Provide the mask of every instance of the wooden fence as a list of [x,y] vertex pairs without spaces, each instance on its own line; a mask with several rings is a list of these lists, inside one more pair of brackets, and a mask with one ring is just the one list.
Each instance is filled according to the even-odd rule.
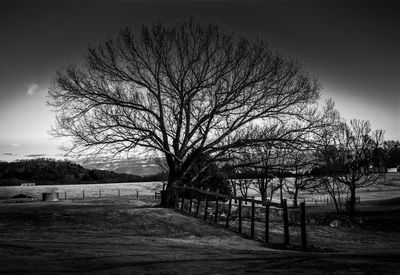
[[161,197],[159,191],[155,191],[153,195],[148,192],[144,192],[137,190],[123,190],[119,189],[113,190],[107,190],[106,194],[105,191],[101,189],[95,190],[87,190],[83,189],[80,195],[77,194],[77,192],[69,192],[65,191],[61,192],[57,192],[60,199],[65,199],[63,200],[72,199],[76,199],[99,198],[104,198],[121,197],[125,196],[126,197],[134,197],[139,199],[139,197],[144,198],[149,198],[160,199]]
[[[334,204],[334,201],[332,197],[328,196],[318,196],[306,198],[300,196],[297,200],[309,203],[310,203],[316,206],[319,205],[325,205]],[[339,203],[343,204],[349,201],[351,199],[348,197],[336,197],[336,201]],[[361,198],[359,196],[355,198],[356,202],[359,203],[361,202]]]
[[[283,243],[284,247],[288,247],[290,243],[289,228],[289,214],[288,210],[300,212],[300,236],[301,234],[300,246],[302,250],[307,250],[307,244],[305,202],[300,203],[300,208],[288,207],[285,199],[280,203],[271,202],[239,197],[230,196],[216,192],[212,192],[208,190],[199,189],[192,187],[183,186],[181,187],[174,187],[178,195],[178,199],[175,208],[180,211],[196,217],[200,217],[206,220],[210,220],[217,224],[225,226],[227,228],[233,229],[240,234],[247,235],[252,239],[263,239],[264,243],[273,244],[270,240],[270,222],[272,209],[278,209],[282,212],[281,221],[283,224]],[[264,222],[261,226],[263,229],[262,236],[256,236],[256,228],[255,223],[258,222],[258,233],[260,233],[260,212],[264,212]],[[244,214],[245,207],[249,209],[246,219],[249,224],[249,233],[245,233],[243,228],[245,215]],[[243,205],[243,202],[249,203],[251,207]],[[262,207],[263,211],[257,211]],[[235,212],[233,208],[237,208]]]

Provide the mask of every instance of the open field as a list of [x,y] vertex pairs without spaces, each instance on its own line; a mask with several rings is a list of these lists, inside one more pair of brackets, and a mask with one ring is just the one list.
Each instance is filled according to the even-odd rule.
[[[376,183],[374,185],[358,189],[356,192],[356,196],[362,201],[369,201],[387,199],[393,198],[400,197],[400,172],[395,172],[393,173],[386,173],[382,174],[382,178]],[[318,203],[330,198],[329,194],[326,193],[312,192],[307,191],[305,192],[300,191],[298,195],[298,201],[304,201],[308,203],[313,203],[313,204],[317,201]],[[258,190],[257,190],[251,186],[248,191],[248,197],[254,196],[259,199],[260,199]],[[288,200],[288,205],[291,205],[293,201],[290,197],[290,195],[284,191],[282,196]],[[279,194],[279,190],[275,192],[272,201],[278,202],[280,201]],[[293,178],[285,178],[289,182],[293,181]],[[346,194],[342,194],[343,198],[346,198]]]
[[[65,195],[66,192],[67,198],[82,198],[82,191],[85,191],[85,197],[90,197],[95,198],[99,197],[99,190],[101,190],[102,197],[114,197],[118,195],[118,189],[121,196],[131,196],[136,194],[136,191],[143,195],[154,195],[154,192],[162,190],[162,182],[134,182],[130,183],[116,183],[94,184],[62,185],[50,185],[28,186],[0,186],[0,199],[8,198],[15,195],[21,194],[26,194],[40,199],[43,192],[59,192],[61,200]],[[357,195],[361,201],[379,200],[400,197],[400,173],[386,173],[381,183],[370,187],[358,190]],[[304,198],[308,203],[314,203],[315,198],[322,200],[330,197],[326,194],[314,193],[299,193],[299,201]],[[273,201],[279,201],[279,192],[276,192]],[[249,196],[258,195],[254,190],[249,190]],[[289,198],[289,195],[284,193],[285,198]],[[291,199],[288,199],[289,205],[291,204]]]
[[127,183],[115,183],[93,184],[63,185],[49,185],[27,186],[0,186],[0,199],[9,198],[12,196],[20,194],[25,194],[40,199],[42,194],[46,192],[59,192],[60,198],[64,198],[65,193],[67,194],[67,198],[82,198],[82,191],[85,191],[85,197],[90,197],[94,198],[99,197],[99,190],[101,190],[102,197],[114,197],[118,196],[118,189],[121,196],[131,196],[136,195],[136,190],[142,195],[154,195],[154,192],[162,189],[162,182],[135,182]]
[[[363,273],[376,274],[384,272],[392,274],[400,273],[400,264],[398,260],[400,253],[399,227],[395,227],[390,230],[380,230],[374,227],[332,228],[328,226],[312,225],[307,227],[310,243],[314,246],[326,249],[321,252],[303,252],[276,250],[267,247],[261,242],[245,239],[231,231],[196,218],[180,214],[173,210],[154,207],[158,201],[150,200],[139,200],[123,197],[104,199],[68,200],[48,203],[42,202],[10,203],[4,202],[0,204],[0,273],[5,274],[25,273],[34,274],[54,274],[74,272],[99,274],[222,274],[309,273]],[[370,215],[371,223],[374,216],[382,219],[388,213],[398,220],[400,216],[400,199],[363,205],[366,214]],[[271,234],[280,239],[282,230],[279,223],[271,223]],[[309,207],[308,213],[319,213],[320,207]],[[383,212],[378,209],[378,205],[382,206]]]

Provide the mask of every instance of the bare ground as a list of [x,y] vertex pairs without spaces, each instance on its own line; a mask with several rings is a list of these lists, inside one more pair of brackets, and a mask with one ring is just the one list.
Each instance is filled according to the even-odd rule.
[[[366,227],[340,228],[331,228],[327,226],[308,225],[309,242],[316,247],[320,247],[322,252],[305,252],[282,250],[275,250],[265,246],[262,242],[246,239],[233,232],[191,216],[180,214],[173,210],[153,207],[157,203],[150,200],[143,201],[126,198],[118,199],[100,199],[65,201],[51,203],[37,202],[15,203],[6,202],[0,203],[0,274],[60,274],[65,273],[126,274],[254,274],[305,273],[309,274],[328,273],[362,273],[373,274],[382,273],[393,274],[400,273],[400,241],[399,232],[395,230],[379,230]],[[271,223],[271,240],[282,239],[280,223]],[[296,242],[297,227],[292,227],[291,241]],[[262,224],[258,222],[256,230],[261,234]],[[244,231],[248,230],[248,226],[244,225]]]

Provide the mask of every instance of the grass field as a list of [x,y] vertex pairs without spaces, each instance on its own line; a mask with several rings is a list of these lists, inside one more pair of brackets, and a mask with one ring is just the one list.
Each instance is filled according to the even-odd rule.
[[[181,214],[173,210],[154,207],[158,201],[148,199],[142,200],[126,197],[119,198],[85,199],[50,202],[0,203],[0,274],[59,274],[63,273],[116,274],[256,274],[341,273],[395,274],[400,272],[400,264],[398,260],[400,253],[400,230],[397,226],[389,230],[382,230],[377,227],[332,228],[328,226],[309,225],[307,229],[310,242],[314,246],[328,249],[323,252],[303,252],[276,250],[267,247],[261,242],[245,239],[232,231],[197,218]],[[400,218],[400,199],[373,203],[364,202],[362,212],[373,221],[373,217],[381,219],[388,213],[394,218]],[[277,238],[281,238],[281,224],[272,222],[271,231]],[[307,210],[309,214],[320,212],[321,207],[312,207]]]
[[[162,182],[131,182],[133,183],[91,184],[69,185],[51,185],[29,186],[0,186],[0,199],[4,199],[19,194],[26,194],[40,199],[43,192],[59,192],[60,198],[64,198],[66,193],[67,198],[82,198],[82,191],[85,191],[85,196],[94,198],[99,197],[99,190],[101,190],[101,195],[104,197],[114,197],[118,195],[118,189],[121,196],[131,196],[136,194],[136,191],[143,195],[154,195],[154,192],[162,190]],[[375,185],[370,187],[358,190],[356,195],[363,201],[388,199],[398,197],[400,197],[400,173],[386,173],[380,184]],[[316,198],[322,199],[330,197],[326,194],[312,193],[300,193],[298,198],[305,198],[307,202],[315,202],[311,199]],[[275,192],[274,200],[279,202],[279,192]],[[258,196],[254,191],[250,190],[249,196],[253,195]],[[288,198],[288,193],[283,195]],[[291,200],[289,199],[289,204],[291,204]]]
[[28,186],[0,186],[0,199],[10,198],[12,196],[20,194],[25,194],[40,199],[42,194],[46,192],[59,192],[60,198],[64,198],[66,193],[67,198],[82,198],[82,193],[84,190],[85,197],[98,198],[100,189],[102,197],[114,197],[118,196],[118,189],[121,196],[131,196],[136,195],[136,191],[138,191],[140,195],[154,195],[154,192],[162,189],[162,182],[135,182],[129,183],[116,183],[94,184],[64,185],[50,185]]
[[[369,274],[400,274],[400,196],[396,197],[400,182],[399,174],[395,173],[382,186],[378,186],[373,190],[363,190],[368,193],[372,200],[362,200],[357,206],[357,218],[364,221],[360,224],[351,223],[336,227],[329,227],[330,220],[341,218],[334,213],[333,205],[319,204],[308,204],[306,211],[309,222],[307,229],[309,253],[290,250],[275,250],[261,241],[251,240],[235,233],[236,220],[232,220],[230,230],[224,228],[222,220],[219,226],[208,221],[179,213],[174,210],[155,207],[160,202],[150,197],[159,188],[158,183],[136,183],[64,186],[47,186],[0,188],[0,196],[7,199],[11,194],[26,193],[40,197],[42,192],[57,191],[62,199],[63,192],[67,192],[68,198],[57,202],[23,201],[4,199],[0,201],[0,274],[53,274],[74,273],[105,274],[290,274],[305,273],[309,274],[342,273]],[[283,241],[283,230],[281,221],[271,220],[270,225],[270,240],[275,243]],[[298,226],[290,226],[290,244],[298,244],[300,235]],[[256,221],[256,236],[263,236],[263,221]],[[250,225],[245,217],[243,223],[243,233],[248,233]],[[86,191],[85,199],[81,198],[82,190]],[[98,197],[98,189],[102,190],[102,198]],[[140,193],[139,199],[135,198],[137,189]],[[122,197],[116,197],[118,188]]]

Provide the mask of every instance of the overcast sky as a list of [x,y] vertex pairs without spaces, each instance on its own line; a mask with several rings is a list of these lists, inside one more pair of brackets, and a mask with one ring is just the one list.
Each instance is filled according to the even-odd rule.
[[395,1],[308,1],[296,0],[274,1],[166,1],[93,1],[15,1],[2,1],[0,16],[0,160],[8,160],[35,155],[54,157],[61,153],[57,148],[61,141],[51,140],[48,131],[54,123],[54,115],[46,105],[46,90],[57,69],[68,64],[81,64],[89,44],[95,45],[109,37],[114,37],[120,28],[126,26],[138,26],[160,20],[168,21],[191,16],[218,24],[241,35],[260,36],[282,52],[288,54],[302,62],[307,70],[318,77],[322,85],[323,98],[333,98],[340,113],[347,119],[355,118],[370,120],[373,129],[385,129],[385,139],[400,140],[400,10]]

